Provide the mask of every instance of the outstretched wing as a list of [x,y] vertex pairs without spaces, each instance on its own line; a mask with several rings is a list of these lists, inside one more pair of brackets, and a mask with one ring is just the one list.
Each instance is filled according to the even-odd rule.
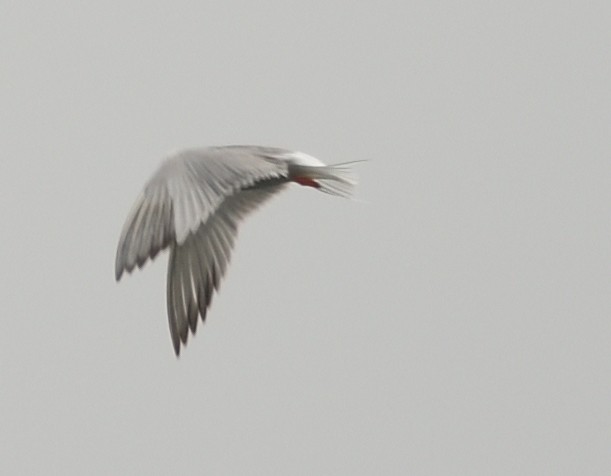
[[269,179],[288,177],[288,162],[276,158],[283,150],[244,146],[238,147],[219,147],[185,151],[165,161],[149,182],[135,204],[125,224],[118,244],[115,267],[116,280],[120,279],[124,271],[131,272],[136,266],[142,267],[147,260],[155,257],[159,251],[174,243],[180,245],[215,213],[225,199],[259,182]]
[[194,234],[190,234],[183,243],[172,246],[168,269],[167,300],[169,324],[175,353],[179,355],[181,342],[186,345],[189,327],[195,335],[199,314],[205,320],[207,309],[211,302],[214,290],[218,288],[227,268],[240,220],[261,205],[275,194],[284,188],[282,184],[238,192],[226,198],[216,210]]

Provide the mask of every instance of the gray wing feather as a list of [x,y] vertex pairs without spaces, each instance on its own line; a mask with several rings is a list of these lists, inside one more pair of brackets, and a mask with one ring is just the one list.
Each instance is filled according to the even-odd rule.
[[205,150],[205,160],[202,160],[202,151],[187,151],[168,161],[159,172],[159,179],[170,181],[169,191],[175,212],[175,226],[176,240],[179,244],[183,243],[189,234],[195,232],[199,227],[218,206],[224,198],[258,181],[270,178],[283,177],[289,173],[286,162],[275,159],[270,155],[264,155],[261,148],[221,147]]
[[[119,280],[124,271],[131,272],[136,266],[142,267],[147,260],[172,243],[182,244],[205,223],[226,198],[262,180],[286,177],[288,173],[287,162],[277,158],[287,152],[285,150],[250,146],[229,146],[212,148],[188,150],[166,160],[148,183],[134,206],[122,232],[117,251],[115,270],[116,279]],[[226,244],[215,244],[216,248],[227,258],[227,244],[231,242],[231,229],[226,229],[226,224],[222,224],[214,242],[221,240]]]
[[282,184],[264,188],[242,191],[226,198],[218,208],[194,234],[190,234],[182,244],[172,246],[168,269],[167,300],[170,331],[175,352],[179,355],[181,342],[186,345],[189,330],[196,333],[198,314],[204,320],[212,299],[214,290],[218,290],[221,280],[225,273],[237,233],[240,220],[285,187]]
[[172,203],[166,190],[162,188],[158,188],[147,193],[143,192],[137,200],[123,230],[118,246],[115,267],[116,280],[119,280],[124,270],[131,272],[136,265],[141,268],[148,258],[153,258],[170,243],[174,236],[172,220]]
[[226,271],[241,219],[283,188],[289,173],[287,162],[278,158],[287,153],[280,149],[245,146],[231,146],[185,151],[165,161],[148,183],[136,202],[124,226],[118,246],[115,267],[116,280],[119,280],[124,271],[131,272],[136,266],[142,267],[148,259],[153,259],[163,248],[171,248],[168,269],[167,301],[170,330],[175,352],[179,354],[181,342],[185,345],[190,330],[195,334],[199,315],[204,320],[213,295]]

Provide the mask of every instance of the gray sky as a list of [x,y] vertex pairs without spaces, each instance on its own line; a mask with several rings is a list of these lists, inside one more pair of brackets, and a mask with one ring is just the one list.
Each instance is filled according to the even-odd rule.
[[[0,474],[23,474],[608,474],[611,470],[611,162],[610,158],[611,96],[611,4],[607,2],[526,1],[508,2],[147,2],[2,2],[0,18],[1,235],[2,317],[0,321]],[[327,162],[368,159],[360,168],[359,202],[343,200],[295,186],[244,223],[227,277],[204,325],[177,361],[172,351],[165,313],[166,254],[116,285],[113,274],[115,248],[123,222],[138,192],[166,154],[183,147],[244,143],[300,149]]]

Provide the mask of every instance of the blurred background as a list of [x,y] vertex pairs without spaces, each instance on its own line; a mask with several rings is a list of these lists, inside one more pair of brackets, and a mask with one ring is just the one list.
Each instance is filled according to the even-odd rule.
[[[609,474],[611,470],[611,280],[611,142],[611,3],[602,1],[428,2],[284,2],[276,1],[174,2],[125,0],[121,2],[1,2],[0,7],[0,175],[2,314],[0,321],[0,473],[5,474],[484,474]],[[186,146],[257,144],[299,149],[328,163],[362,159],[357,201],[341,200],[296,185],[244,222],[227,277],[203,326],[176,360],[170,343],[165,304],[166,253],[117,284],[114,280],[114,255],[121,227],[138,193],[166,155]]]

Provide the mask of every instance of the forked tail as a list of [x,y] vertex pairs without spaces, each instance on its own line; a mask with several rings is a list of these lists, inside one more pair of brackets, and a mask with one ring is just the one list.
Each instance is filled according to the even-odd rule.
[[351,167],[353,164],[362,161],[353,161],[326,166],[292,165],[291,173],[298,183],[306,184],[299,179],[307,179],[313,182],[307,184],[316,188],[323,192],[334,195],[346,198],[351,197],[355,187],[358,182],[357,175]]

